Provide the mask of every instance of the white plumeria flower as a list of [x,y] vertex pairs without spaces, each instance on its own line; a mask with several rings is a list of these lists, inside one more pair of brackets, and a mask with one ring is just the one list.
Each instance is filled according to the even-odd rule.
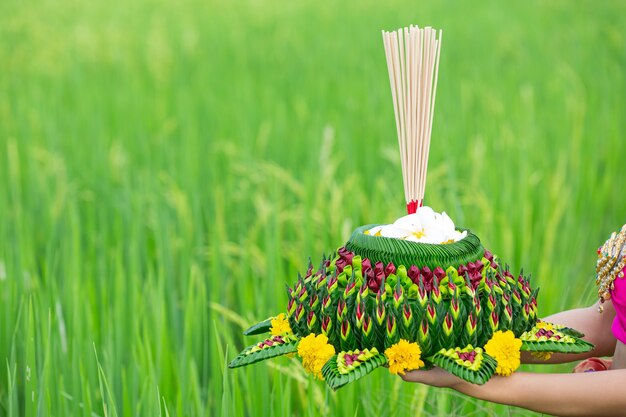
[[397,227],[394,225],[386,225],[380,230],[380,235],[384,237],[405,239],[411,233],[409,230],[402,228]]
[[437,213],[431,208],[427,206],[423,206],[419,208],[418,208],[415,214],[418,216],[424,221],[428,222],[436,218],[436,216],[440,213]]
[[415,214],[410,214],[402,217],[396,220],[393,224],[393,226],[410,231],[422,229],[422,221],[420,217],[417,213],[413,213]]
[[464,239],[467,235],[467,231],[460,232],[455,230],[450,238],[454,240],[454,241],[458,241]]
[[453,222],[448,215],[444,212],[440,214],[436,212],[429,207],[421,207],[417,209],[416,213],[401,217],[392,224],[376,226],[368,231],[368,234],[378,236],[401,239],[409,241],[434,244],[449,243],[459,241],[467,236],[467,232],[460,232],[456,230]]
[[455,229],[454,223],[448,215],[444,212],[442,212],[440,220],[441,222],[441,226],[445,229],[454,231]]

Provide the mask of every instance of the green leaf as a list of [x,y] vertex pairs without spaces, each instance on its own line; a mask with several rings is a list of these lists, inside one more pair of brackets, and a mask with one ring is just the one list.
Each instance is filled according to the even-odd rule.
[[271,325],[271,320],[275,319],[275,317],[270,317],[250,327],[242,333],[246,336],[256,335],[266,333],[270,331]]
[[259,350],[252,352],[250,351],[259,344],[252,345],[243,350],[241,353],[228,364],[229,369],[247,365],[271,358],[290,353],[296,352],[298,341],[294,341],[288,343],[278,344]]
[[568,327],[557,327],[558,330],[563,333],[570,336],[577,338],[581,338],[585,336],[585,334],[575,329]]

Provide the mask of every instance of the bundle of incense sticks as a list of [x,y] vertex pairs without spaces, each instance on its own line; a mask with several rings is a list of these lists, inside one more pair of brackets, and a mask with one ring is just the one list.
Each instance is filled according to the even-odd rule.
[[392,94],[402,168],[405,195],[408,214],[414,213],[423,203],[435,101],[442,32],[429,27],[422,28],[412,26],[391,32],[383,31],[383,38]]

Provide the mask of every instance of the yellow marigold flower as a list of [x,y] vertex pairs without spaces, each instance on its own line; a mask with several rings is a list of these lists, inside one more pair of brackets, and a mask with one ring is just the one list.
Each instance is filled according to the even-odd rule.
[[400,341],[385,350],[385,355],[387,358],[390,373],[404,375],[405,371],[418,369],[424,366],[424,363],[421,359],[421,349],[417,343],[411,343],[406,340],[402,339]]
[[271,326],[270,331],[273,336],[277,336],[285,334],[292,333],[292,329],[291,329],[288,321],[285,317],[285,313],[280,313],[278,316],[271,320]]
[[540,360],[546,361],[550,359],[553,353],[551,352],[531,352],[531,355],[536,358]]
[[507,376],[511,375],[520,365],[520,349],[522,344],[521,340],[515,337],[512,331],[508,330],[506,332],[500,331],[496,331],[484,347],[487,354],[496,359],[497,363],[496,373],[500,375]]
[[333,346],[328,343],[328,337],[322,334],[318,335],[310,334],[309,335],[301,339],[297,346],[298,354],[302,359],[303,366],[307,372],[312,373],[317,379],[324,380],[321,372],[323,367],[335,354],[335,350]]

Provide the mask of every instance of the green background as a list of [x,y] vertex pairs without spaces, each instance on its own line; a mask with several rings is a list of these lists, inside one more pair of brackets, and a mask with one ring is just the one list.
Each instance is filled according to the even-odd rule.
[[[0,416],[226,416],[535,415],[518,409],[475,401],[449,391],[408,384],[382,370],[335,393],[305,374],[296,361],[283,358],[248,368],[225,370],[225,363],[253,340],[243,340],[241,328],[285,309],[285,287],[313,260],[341,245],[358,224],[390,222],[405,212],[391,96],[380,31],[413,24],[431,25],[444,31],[426,197],[427,204],[477,233],[485,245],[517,270],[533,273],[541,316],[594,301],[595,248],[626,221],[625,186],[626,126],[626,7],[622,1],[433,2],[334,1],[79,1],[0,1]],[[569,372],[571,366],[530,369]]]

